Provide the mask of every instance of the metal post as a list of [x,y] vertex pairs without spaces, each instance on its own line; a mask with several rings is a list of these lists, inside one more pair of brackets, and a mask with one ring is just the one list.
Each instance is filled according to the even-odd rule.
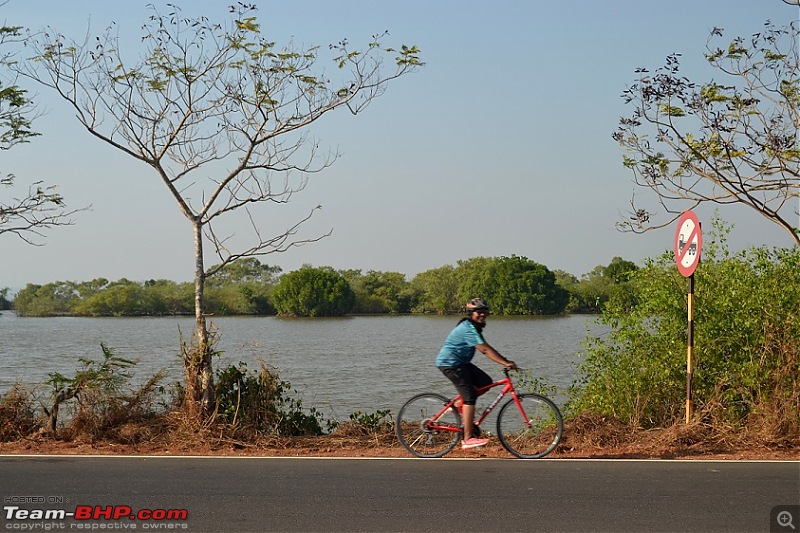
[[694,272],[689,277],[688,306],[688,320],[687,343],[687,378],[686,401],[686,423],[689,423],[693,414],[693,384],[694,356],[693,352],[694,344],[694,327],[693,323],[694,305]]

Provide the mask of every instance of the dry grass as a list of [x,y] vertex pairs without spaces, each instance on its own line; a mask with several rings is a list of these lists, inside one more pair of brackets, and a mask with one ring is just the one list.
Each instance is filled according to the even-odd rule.
[[13,386],[11,390],[5,394],[0,402],[0,442],[17,440],[37,430],[39,426],[39,421],[34,408],[34,399],[31,392],[17,384]]
[[[124,397],[93,397],[87,394],[72,406],[72,416],[64,420],[53,435],[40,430],[47,423],[36,411],[36,397],[21,387],[15,387],[0,398],[0,453],[15,454],[108,454],[304,456],[371,457],[409,457],[408,452],[397,442],[391,417],[386,413],[364,414],[354,413],[349,421],[340,423],[331,433],[319,436],[286,436],[278,433],[266,434],[240,424],[218,421],[202,423],[179,409],[155,406],[151,400],[156,385],[154,380],[134,394]],[[691,424],[678,423],[664,428],[644,429],[632,427],[607,417],[585,414],[566,419],[563,440],[550,457],[563,458],[735,458],[800,460],[800,421],[796,415],[798,407],[789,400],[776,405],[762,405],[738,426],[724,422],[722,406],[712,401],[704,404]],[[448,456],[511,457],[496,440],[478,452],[455,450]]]
[[731,456],[753,458],[777,458],[800,459],[800,438],[777,440],[761,438],[765,432],[746,427],[737,428],[731,425],[706,423],[701,416],[687,424],[680,422],[668,427],[647,429],[631,428],[617,421],[600,416],[582,415],[565,421],[565,436],[556,452],[570,454],[575,453],[594,456],[675,458],[700,456]]
[[[37,434],[0,443],[0,454],[105,454],[162,455],[269,456],[339,457],[409,457],[408,453],[397,441],[392,427],[388,425],[378,431],[366,430],[351,422],[343,424],[329,435],[292,437],[274,435],[262,435],[248,440],[232,437],[231,428],[223,425],[198,426],[178,412],[166,415],[159,420],[131,422],[122,425],[116,433],[106,433],[105,438],[72,437],[65,431],[53,437]],[[566,420],[564,436],[560,445],[549,457],[556,458],[662,458],[773,459],[800,460],[800,441],[789,445],[772,445],[753,438],[748,432],[720,432],[703,423],[679,424],[663,429],[634,430],[618,422],[602,417],[585,415]],[[480,451],[455,449],[448,457],[512,457],[495,440]]]

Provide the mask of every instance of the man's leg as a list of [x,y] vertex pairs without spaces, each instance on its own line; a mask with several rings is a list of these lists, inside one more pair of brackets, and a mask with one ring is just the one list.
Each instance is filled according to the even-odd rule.
[[463,433],[463,440],[469,439],[472,435],[474,428],[474,423],[475,405],[468,405],[464,404],[462,412],[463,426],[464,435]]

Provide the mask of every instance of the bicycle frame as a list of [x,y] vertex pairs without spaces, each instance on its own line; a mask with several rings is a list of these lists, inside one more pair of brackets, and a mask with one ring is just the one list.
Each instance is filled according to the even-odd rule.
[[[510,393],[528,426],[530,428],[530,423],[514,387],[508,370],[504,369],[505,378],[496,381],[486,386],[477,388],[477,395],[481,396],[495,387],[504,386],[498,395],[495,400],[490,403],[475,422],[474,424],[477,428],[500,403],[505,396]],[[434,430],[456,432],[460,432],[462,429],[449,425],[441,425],[436,423],[447,411],[453,408],[458,401],[462,399],[461,394],[452,399],[429,421],[427,425],[429,429]]]

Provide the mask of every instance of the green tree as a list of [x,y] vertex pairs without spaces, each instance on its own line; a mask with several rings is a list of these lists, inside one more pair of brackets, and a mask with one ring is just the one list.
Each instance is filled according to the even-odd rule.
[[147,307],[147,301],[144,288],[141,284],[123,278],[110,284],[102,290],[75,304],[72,312],[77,315],[94,316],[141,316],[151,314]]
[[270,298],[271,286],[246,282],[209,287],[206,292],[207,308],[209,313],[220,315],[263,315],[274,314],[275,310]]
[[614,283],[617,284],[623,283],[629,280],[631,276],[638,268],[635,263],[625,260],[620,257],[614,257],[608,265],[602,269],[602,275]]
[[110,282],[104,278],[96,278],[92,280],[78,283],[75,287],[77,293],[81,299],[87,298],[106,288]]
[[[269,285],[275,284],[282,270],[279,266],[271,266],[261,263],[256,257],[247,257],[234,261],[222,266],[220,266],[215,276],[209,279],[208,286],[222,286],[226,284],[236,284],[249,283]],[[215,265],[211,268],[215,269],[219,267]]]
[[[8,199],[0,199],[0,234],[7,233],[15,235],[31,245],[41,244],[37,238],[44,236],[43,230],[57,226],[70,225],[74,222],[69,217],[77,211],[66,211],[63,197],[58,193],[55,185],[45,186],[42,181],[36,181],[29,186],[26,192]],[[8,150],[19,144],[28,142],[40,134],[32,130],[32,122],[35,112],[35,104],[27,95],[26,91],[14,83],[4,83],[0,78],[0,151]],[[0,46],[4,47],[11,43],[17,42],[21,37],[21,26],[0,26]],[[0,68],[6,73],[13,64],[13,55],[10,53],[0,54]],[[0,185],[7,189],[13,188],[15,176],[9,173],[0,175]]]
[[161,280],[151,280],[145,282],[143,288],[146,314],[158,316],[181,315],[191,315],[193,311],[193,285],[190,283],[177,283],[173,281],[160,279]]
[[[206,323],[205,280],[236,260],[279,252],[323,237],[300,238],[296,235],[315,210],[288,228],[278,228],[274,237],[267,236],[254,211],[256,207],[286,202],[305,187],[305,176],[326,169],[338,156],[319,157],[316,143],[303,131],[330,112],[343,107],[356,115],[385,90],[389,82],[422,66],[417,47],[385,48],[378,35],[362,50],[353,50],[346,39],[330,47],[336,71],[315,72],[321,48],[297,49],[291,45],[281,49],[264,35],[251,5],[240,3],[231,9],[231,19],[219,25],[205,17],[185,18],[173,4],[167,14],[156,11],[144,26],[144,50],[128,59],[113,27],[97,38],[74,43],[55,31],[44,31],[27,42],[35,57],[18,71],[59,93],[73,109],[79,121],[90,134],[150,167],[166,187],[189,224],[195,248],[194,271],[195,293],[195,346],[185,361],[185,404],[191,416],[211,417],[215,405],[212,363],[213,350]],[[234,250],[225,229],[238,217],[252,225],[252,244]],[[208,243],[221,262],[206,270],[204,246]],[[387,56],[393,60],[395,70],[385,76],[381,71]]]
[[456,313],[463,309],[464,303],[459,301],[457,293],[459,285],[454,266],[447,265],[419,273],[410,282],[412,289],[416,295],[415,301],[412,306],[412,311],[418,313],[449,314]]
[[371,270],[364,274],[359,270],[347,270],[340,272],[347,280],[355,294],[355,302],[352,312],[357,313],[390,313],[394,314],[410,312],[414,295],[404,274],[396,272],[383,272]]
[[22,316],[50,316],[67,315],[90,316],[126,316],[191,314],[193,307],[193,286],[188,283],[177,283],[165,280],[150,280],[144,283],[131,281],[124,278],[111,283],[103,277],[86,282],[59,281],[43,285],[29,284],[26,288],[19,292],[14,302],[15,310]]
[[614,257],[610,263],[605,266],[599,265],[590,272],[582,276],[581,280],[566,287],[570,292],[571,296],[569,308],[572,312],[591,313],[599,313],[607,302],[612,298],[616,298],[620,303],[632,297],[628,282],[631,276],[638,268],[635,264],[619,257]]
[[307,317],[319,317],[342,316],[350,312],[355,300],[355,296],[344,276],[329,267],[317,267],[305,266],[297,270],[286,274],[281,277],[273,293],[273,302],[278,313],[284,316]]
[[630,117],[623,117],[614,137],[626,151],[624,163],[632,172],[637,185],[653,192],[668,216],[665,221],[654,221],[654,213],[632,203],[631,217],[619,225],[624,229],[638,232],[672,224],[686,208],[708,203],[721,205],[740,204],[751,208],[788,233],[795,244],[800,245],[796,204],[800,191],[800,147],[797,142],[800,125],[800,60],[796,43],[800,35],[797,24],[781,28],[768,23],[749,39],[738,37],[723,42],[723,30],[714,27],[710,35],[705,56],[714,73],[711,80],[703,83],[686,78],[680,71],[679,54],[669,55],[665,66],[651,74],[647,69],[639,69],[640,77],[622,96],[634,109]]
[[613,282],[604,275],[604,266],[598,265],[591,271],[582,276],[577,286],[573,287],[574,293],[574,297],[578,304],[578,311],[588,313],[599,313],[609,298]]
[[275,310],[271,302],[270,293],[277,281],[282,268],[263,264],[256,258],[251,257],[237,260],[226,265],[213,277],[209,279],[206,296],[208,313],[217,314],[235,314],[239,315],[250,314],[274,314]]
[[[31,116],[35,110],[33,101],[26,96],[27,91],[14,84],[4,84],[0,81],[0,147],[5,150],[10,148],[17,144],[28,142],[30,138],[40,135],[31,129]],[[17,41],[21,38],[21,26],[0,26],[0,46],[4,46]],[[0,54],[0,66],[7,70],[14,60],[11,53]],[[5,5],[4,1],[0,6]]]
[[73,314],[73,307],[79,298],[75,284],[71,282],[54,282],[43,285],[33,284],[27,284],[25,288],[19,291],[15,297],[14,304],[15,311],[21,316],[61,316]]
[[556,283],[556,275],[545,266],[534,262],[526,258],[511,255],[511,257],[489,258],[475,258],[459,263],[458,269],[463,270],[463,281],[459,289],[460,301],[465,302],[476,296],[484,297],[493,311],[498,314],[515,315],[550,315],[563,313],[569,301],[569,293]]
[[553,272],[557,284],[569,293],[569,301],[565,309],[566,312],[571,313],[579,313],[584,312],[581,301],[578,294],[578,289],[580,282],[576,276],[563,270],[556,269]]

